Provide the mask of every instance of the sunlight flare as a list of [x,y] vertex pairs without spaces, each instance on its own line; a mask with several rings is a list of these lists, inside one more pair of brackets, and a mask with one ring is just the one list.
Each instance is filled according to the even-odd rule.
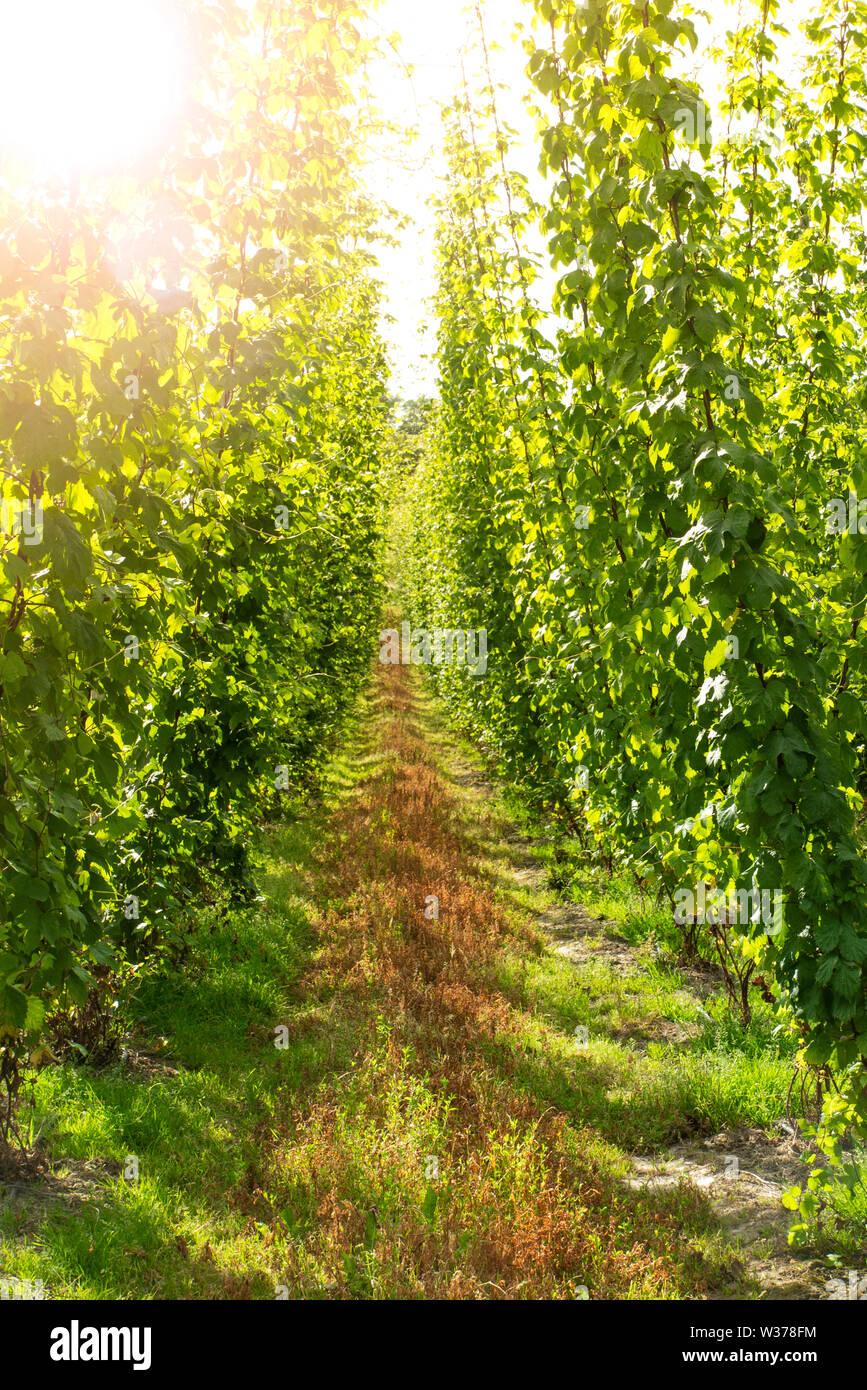
[[125,5],[109,0],[31,0],[25,7],[14,0],[0,0],[0,153],[32,174],[56,178],[126,167],[162,141],[180,104],[184,73],[182,34],[177,16],[158,0],[139,0]]

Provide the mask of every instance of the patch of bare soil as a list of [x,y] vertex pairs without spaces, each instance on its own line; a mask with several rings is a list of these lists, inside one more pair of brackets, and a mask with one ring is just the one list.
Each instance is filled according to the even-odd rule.
[[722,1226],[735,1248],[741,1253],[746,1271],[760,1284],[765,1298],[776,1301],[827,1299],[828,1271],[820,1262],[794,1254],[787,1244],[788,1212],[781,1206],[781,1192],[804,1178],[800,1158],[807,1146],[796,1136],[787,1135],[774,1140],[758,1129],[727,1130],[706,1139],[681,1142],[658,1156],[633,1158],[633,1175],[625,1181],[634,1189],[657,1190],[686,1181],[705,1191]]
[[11,1146],[0,1141],[0,1194],[4,1187],[36,1178],[46,1167],[45,1159],[36,1148],[29,1150]]
[[80,1211],[84,1205],[96,1202],[103,1196],[107,1182],[117,1178],[121,1171],[121,1164],[115,1160],[98,1158],[83,1160],[68,1159],[57,1165],[56,1171],[47,1172],[40,1181],[34,1181],[32,1175],[0,1184],[0,1208],[16,1214],[16,1230],[19,1235],[37,1228],[41,1220],[54,1203],[63,1202],[70,1211]]
[[178,1068],[171,1066],[165,1055],[124,1045],[120,1050],[119,1059],[128,1070],[149,1080],[158,1079],[168,1076],[178,1076]]

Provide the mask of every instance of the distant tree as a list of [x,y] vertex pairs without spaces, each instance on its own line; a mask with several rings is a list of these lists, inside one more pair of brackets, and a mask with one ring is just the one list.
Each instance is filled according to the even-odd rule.
[[433,419],[437,403],[433,397],[422,396],[412,399],[390,398],[390,422],[393,435],[396,468],[402,474],[414,471],[424,453],[426,432]]

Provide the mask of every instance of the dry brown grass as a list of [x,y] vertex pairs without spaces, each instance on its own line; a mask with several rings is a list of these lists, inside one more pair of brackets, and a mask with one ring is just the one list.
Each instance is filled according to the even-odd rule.
[[[313,1027],[334,1029],[337,1052],[351,1063],[308,1092],[289,1097],[285,1128],[270,1157],[267,1184],[291,1214],[284,1279],[296,1293],[326,1293],[332,1297],[523,1298],[573,1297],[581,1284],[595,1297],[699,1297],[710,1272],[680,1227],[690,1197],[668,1201],[624,1190],[604,1156],[604,1145],[568,1116],[537,1101],[516,1075],[528,1021],[494,986],[492,966],[499,951],[538,952],[536,933],[501,909],[460,825],[457,808],[437,770],[415,719],[411,671],[395,665],[380,670],[379,723],[381,762],[334,814],[320,864],[320,953],[302,985],[315,1007]],[[426,1145],[435,1143],[440,1177],[425,1179]],[[426,919],[423,902],[432,893],[439,899],[439,920]]]

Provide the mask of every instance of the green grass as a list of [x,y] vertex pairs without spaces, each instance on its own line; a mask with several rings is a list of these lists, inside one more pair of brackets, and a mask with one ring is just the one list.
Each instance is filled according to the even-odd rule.
[[[507,996],[555,1029],[560,1041],[543,1049],[529,1022],[527,1044],[535,1058],[528,1068],[528,1083],[537,1094],[580,1115],[606,1137],[633,1151],[646,1151],[695,1133],[712,1134],[731,1127],[753,1125],[772,1132],[783,1111],[791,1073],[791,1047],[773,1037],[774,1022],[767,1006],[761,1007],[748,1028],[731,1018],[726,1001],[718,996],[702,1003],[690,993],[679,976],[652,965],[646,973],[622,974],[601,961],[577,970],[562,958],[546,953],[529,965],[514,958],[502,968],[497,982]],[[673,1044],[653,1037],[665,1021],[694,1028],[693,1034]],[[587,1027],[587,1043],[579,1047],[574,1030],[580,1025]]]
[[[497,982],[508,998],[528,1012],[526,1081],[535,1094],[584,1117],[600,1134],[634,1152],[650,1151],[689,1136],[749,1125],[777,1135],[792,1074],[796,1041],[780,1026],[772,1008],[756,993],[751,1022],[746,1026],[732,1011],[721,980],[711,972],[689,975],[676,963],[680,942],[668,905],[658,905],[626,875],[589,862],[583,848],[555,827],[541,823],[517,790],[495,783],[484,803],[485,831],[480,849],[491,865],[504,899],[526,909],[543,909],[552,897],[581,904],[590,916],[613,923],[619,946],[632,948],[632,968],[614,968],[589,937],[586,956],[578,967],[550,950],[529,961],[516,955],[503,960]],[[515,891],[502,871],[502,861],[510,856],[503,835],[508,825],[517,826],[532,845],[532,852],[545,871],[547,889]],[[430,702],[424,708],[431,741],[444,750],[449,742],[438,734],[437,708]],[[588,1042],[579,1049],[574,1032],[582,1024],[588,1031]],[[460,747],[469,763],[479,756],[466,741]],[[537,1020],[547,1024],[548,1042],[538,1037]]]
[[[630,1152],[655,1151],[688,1136],[750,1126],[777,1137],[792,1077],[797,1039],[759,995],[751,995],[752,1019],[747,1025],[733,1011],[718,973],[687,975],[677,966],[682,940],[668,904],[626,872],[594,860],[580,842],[537,815],[521,792],[494,780],[485,848],[497,868],[506,855],[500,842],[505,825],[516,825],[532,843],[533,853],[546,871],[548,894],[517,894],[524,906],[540,908],[552,894],[612,924],[618,940],[632,948],[635,970],[613,970],[603,957],[582,961],[579,969],[549,952],[529,965],[514,959],[503,964],[499,982],[506,994],[558,1032],[559,1045],[542,1044],[532,1023],[528,1028],[525,1084],[537,1095],[583,1116],[599,1133]],[[863,1262],[867,1241],[867,1148],[856,1142],[849,1157],[861,1166],[862,1179],[852,1192],[839,1185],[828,1195],[822,1217],[810,1225],[806,1246],[835,1260]],[[687,1034],[673,1043],[653,1038],[660,1025],[676,1024]],[[588,1043],[578,1051],[574,1029],[583,1024],[588,1030]],[[797,1087],[789,1102],[792,1117],[801,1116]],[[464,740],[462,755],[475,762],[479,754]]]
[[[51,1177],[0,1191],[0,1279],[42,1280],[46,1299],[107,1299],[276,1297],[297,1219],[282,1190],[272,1192],[274,1154],[300,1110],[309,1105],[321,1080],[352,1068],[359,1039],[348,1029],[333,1025],[321,1005],[309,1004],[296,984],[317,950],[307,888],[329,809],[370,772],[373,729],[369,718],[360,728],[349,753],[333,758],[324,776],[324,795],[299,818],[263,831],[252,853],[261,897],[251,908],[231,909],[225,900],[199,907],[194,917],[189,954],[182,963],[146,980],[135,997],[125,1043],[129,1054],[101,1067],[65,1062],[40,1071],[21,1119],[33,1135],[42,1130],[52,1169]],[[131,1156],[139,1160],[138,1180],[123,1177]],[[275,1046],[278,1024],[288,1028],[288,1047]]]
[[[43,1069],[34,1089],[33,1130],[44,1126],[54,1173],[47,1181],[7,1195],[0,1213],[0,1276],[43,1281],[47,1298],[272,1298],[287,1277],[309,1297],[332,1297],[336,1276],[318,1202],[329,1171],[357,1223],[337,1272],[355,1297],[395,1297],[405,1245],[384,1246],[376,1231],[406,1229],[406,1243],[443,1240],[452,1193],[447,1165],[436,1185],[424,1179],[424,1156],[448,1152],[448,1098],[433,1091],[370,1003],[374,1030],[340,1013],[339,1000],[298,987],[318,948],[307,897],[328,808],[366,777],[373,757],[375,715],[364,723],[349,755],[333,761],[323,802],[296,821],[262,833],[255,855],[262,899],[251,907],[232,911],[222,902],[199,908],[184,964],[146,982],[136,999],[129,1056],[101,1069],[68,1063]],[[575,966],[551,951],[502,950],[493,978],[521,1025],[484,1043],[491,1069],[569,1118],[565,1134],[578,1165],[593,1160],[617,1182],[630,1171],[630,1154],[653,1151],[687,1137],[748,1125],[774,1132],[791,1078],[792,1046],[761,999],[747,1027],[733,1017],[720,983],[686,975],[665,950],[662,923],[631,886],[587,867],[568,878],[567,895],[617,923],[617,932],[634,945],[632,968],[614,968],[601,950]],[[684,1288],[702,1279],[703,1259],[724,1270],[730,1252],[705,1197],[686,1184],[640,1199],[669,1210],[695,1241],[695,1271],[683,1268]],[[479,1180],[532,1205],[540,1180],[532,1152],[517,1133],[508,1152],[488,1153]],[[817,1232],[815,1246],[854,1261],[863,1255],[867,1202],[860,1192],[838,1201],[839,1233]],[[506,809],[497,797],[478,806],[480,837],[488,840],[497,895],[518,910],[535,900],[496,874]],[[556,875],[567,861],[557,840],[542,833],[539,852]],[[449,743],[428,703],[421,710],[429,740],[442,751]],[[132,1155],[139,1161],[139,1180],[125,1181],[122,1169]],[[289,1046],[275,1048],[274,1028],[287,1026]],[[333,1104],[327,1113],[317,1107],[325,1082]],[[586,1046],[575,1038],[579,1026],[587,1028]],[[741,1296],[756,1293],[742,1280]]]
[[[46,1297],[116,1299],[273,1295],[279,1268],[280,1237],[265,1240],[255,1218],[255,1195],[263,1147],[285,1097],[331,1065],[334,1048],[327,1038],[310,1030],[284,1050],[275,1047],[275,1025],[296,1025],[305,1005],[293,996],[292,985],[309,960],[314,942],[299,873],[310,861],[321,821],[316,816],[266,833],[257,852],[264,902],[233,912],[220,904],[198,910],[189,957],[180,968],[145,983],[133,1006],[139,1022],[126,1045],[149,1056],[144,1069],[129,1057],[99,1069],[68,1063],[43,1069],[34,1086],[33,1130],[48,1124],[54,1173],[48,1181],[7,1197],[0,1218],[0,1268],[4,1277],[43,1279]],[[332,770],[332,792],[347,787],[358,772],[338,761]],[[126,1181],[122,1173],[131,1155],[139,1160],[139,1181]]]

